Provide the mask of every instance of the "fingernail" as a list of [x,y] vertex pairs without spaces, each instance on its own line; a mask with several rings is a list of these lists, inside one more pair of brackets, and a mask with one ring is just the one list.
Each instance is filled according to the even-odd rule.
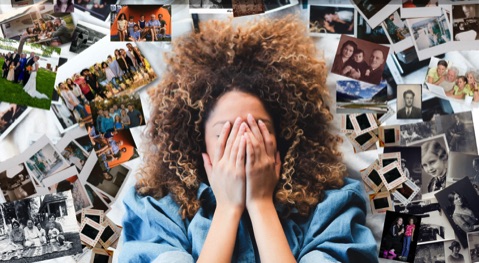
[[262,120],[258,120],[258,122],[260,125],[264,125],[264,122]]
[[253,116],[249,113],[248,113],[247,117],[249,121],[254,121],[254,120]]
[[224,125],[224,128],[228,128],[230,126],[230,122],[228,121],[226,121]]
[[235,121],[235,123],[237,123],[241,121],[241,118],[239,117],[237,117]]

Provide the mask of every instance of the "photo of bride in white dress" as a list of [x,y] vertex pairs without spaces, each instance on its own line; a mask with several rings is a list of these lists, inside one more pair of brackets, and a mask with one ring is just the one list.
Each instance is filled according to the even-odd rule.
[[37,61],[39,60],[39,56],[35,56],[33,60],[34,60],[34,62],[28,81],[24,87],[23,90],[32,97],[34,98],[45,99],[50,99],[47,95],[40,93],[36,90],[36,75],[39,67],[39,63]]

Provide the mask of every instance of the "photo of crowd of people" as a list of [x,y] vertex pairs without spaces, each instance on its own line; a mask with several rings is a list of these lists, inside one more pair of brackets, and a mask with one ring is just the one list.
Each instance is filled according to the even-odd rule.
[[131,41],[135,42],[152,41],[171,41],[171,6],[153,5],[112,5],[110,34],[111,41]]

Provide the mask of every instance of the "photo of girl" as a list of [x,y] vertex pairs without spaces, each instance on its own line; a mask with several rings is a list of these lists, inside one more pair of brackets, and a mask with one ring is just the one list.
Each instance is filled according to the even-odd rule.
[[421,164],[423,169],[428,175],[432,177],[427,185],[427,192],[432,192],[440,190],[446,187],[446,177],[448,165],[448,153],[444,147],[437,141],[428,141],[421,145],[422,154],[421,155]]

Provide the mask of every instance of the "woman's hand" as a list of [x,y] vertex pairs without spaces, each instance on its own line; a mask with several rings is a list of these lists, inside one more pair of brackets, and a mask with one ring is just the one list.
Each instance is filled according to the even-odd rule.
[[273,203],[273,193],[279,179],[281,163],[279,154],[276,150],[274,141],[265,124],[260,119],[257,124],[256,121],[251,114],[248,114],[247,120],[248,124],[245,135],[246,141],[246,206],[248,210],[259,205]]
[[232,128],[229,122],[225,123],[217,141],[213,160],[205,153],[202,154],[205,168],[209,182],[215,196],[217,204],[217,209],[232,209],[238,212],[242,213],[245,207],[245,190],[246,186],[245,169],[245,161],[246,141],[243,135],[247,125],[238,117],[235,121]]

